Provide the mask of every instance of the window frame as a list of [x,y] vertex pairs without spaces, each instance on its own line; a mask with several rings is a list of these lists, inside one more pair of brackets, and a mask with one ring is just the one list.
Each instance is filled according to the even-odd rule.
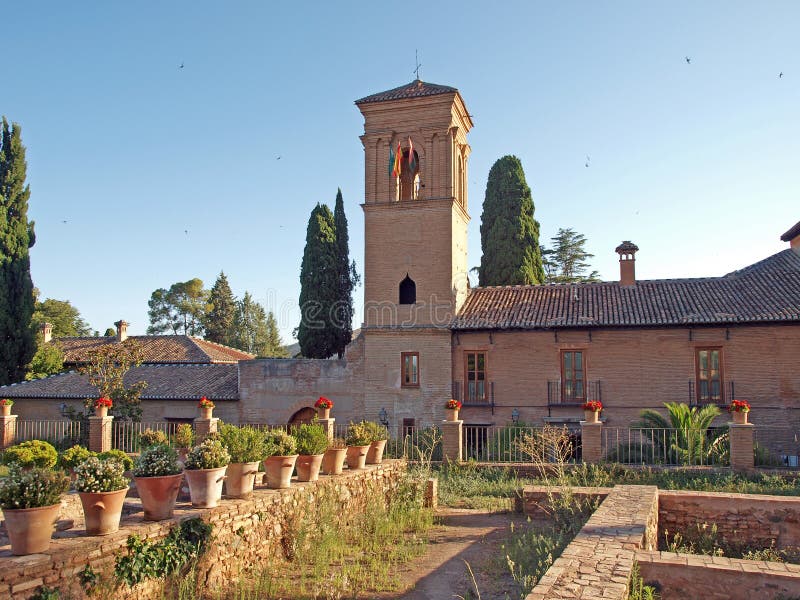
[[[563,348],[559,350],[560,370],[561,384],[560,388],[561,404],[582,404],[586,402],[589,396],[588,383],[587,352],[585,348]],[[582,380],[583,386],[583,396],[577,397],[573,394],[572,398],[568,400],[566,395],[565,356],[566,353],[580,353],[582,366],[580,371],[583,375]],[[574,382],[577,381],[574,377],[571,380],[574,390]],[[576,371],[573,364],[573,373]]]
[[[725,387],[724,358],[723,347],[719,346],[694,346],[695,368],[695,403],[699,405],[704,404],[709,404],[720,405],[726,403],[725,394]],[[710,394],[705,398],[701,398],[700,355],[702,351],[711,352],[718,352],[719,393],[719,400],[714,400]],[[713,379],[706,379],[710,383]]]
[[[420,388],[420,365],[419,352],[401,352],[401,388]],[[416,382],[406,383],[406,377],[407,373],[406,362],[407,357],[409,357],[416,360]]]
[[[488,351],[484,350],[465,350],[463,355],[464,363],[464,389],[463,394],[464,398],[463,402],[466,404],[483,404],[489,401],[489,380],[488,375],[489,371],[488,364]],[[477,355],[483,355],[483,394],[478,396],[476,384],[476,394],[474,399],[470,397],[469,359],[469,355],[476,355],[475,363],[476,367],[475,370],[476,378],[473,380],[477,383],[477,375],[479,371],[477,367],[478,362]]]

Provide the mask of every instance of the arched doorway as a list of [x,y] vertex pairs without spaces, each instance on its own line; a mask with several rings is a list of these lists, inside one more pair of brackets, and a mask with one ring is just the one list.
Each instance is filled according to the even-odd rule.
[[310,407],[304,407],[293,414],[288,423],[290,430],[292,426],[303,424],[310,424],[315,416],[316,412],[314,408]]

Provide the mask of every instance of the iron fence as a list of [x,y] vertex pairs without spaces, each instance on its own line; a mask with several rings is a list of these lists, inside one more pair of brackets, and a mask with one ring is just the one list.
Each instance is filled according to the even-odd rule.
[[755,426],[753,430],[754,436],[754,466],[779,468],[781,467],[796,468],[800,467],[800,433],[797,429],[785,427],[781,428],[773,427]]
[[521,463],[530,462],[535,459],[550,462],[560,461],[575,462],[581,460],[581,431],[563,427],[551,426],[539,427],[523,426],[463,425],[463,450],[465,458],[483,462],[504,462]]
[[40,440],[49,442],[59,449],[68,448],[76,444],[86,445],[88,441],[88,429],[82,421],[60,420],[28,420],[18,419],[16,423],[15,442],[19,442],[31,440]]
[[713,429],[625,428],[603,427],[601,441],[602,455],[606,461],[628,465],[699,466],[723,466],[729,464],[730,446],[727,428]]
[[140,439],[142,432],[149,429],[151,430],[164,432],[168,438],[172,438],[181,423],[164,421],[152,422],[141,422],[119,421],[114,420],[112,428],[112,447],[127,453],[138,453],[141,449]]

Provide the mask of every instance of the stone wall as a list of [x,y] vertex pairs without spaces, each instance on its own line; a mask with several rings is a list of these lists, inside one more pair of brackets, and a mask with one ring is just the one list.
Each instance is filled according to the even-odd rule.
[[[112,574],[116,557],[126,553],[126,542],[129,535],[136,534],[151,541],[161,539],[182,520],[198,517],[213,525],[212,544],[197,565],[198,585],[210,589],[226,587],[239,576],[239,571],[256,567],[273,553],[280,552],[302,521],[304,515],[314,510],[315,504],[323,495],[337,506],[336,515],[345,515],[352,511],[362,510],[370,498],[387,496],[397,485],[406,465],[402,461],[385,461],[382,465],[370,466],[364,470],[333,477],[321,476],[317,483],[295,483],[287,490],[257,490],[250,499],[223,500],[218,507],[211,509],[192,509],[186,504],[179,504],[174,519],[153,523],[143,522],[137,499],[126,498],[126,512],[119,532],[102,537],[84,537],[81,531],[72,530],[55,533],[48,553],[16,557],[11,555],[8,545],[0,548],[0,598],[22,599],[31,597],[40,585],[57,588],[70,598],[85,597],[77,576],[88,564],[96,572],[108,578]],[[159,586],[149,583],[128,588],[123,585],[113,593],[118,600],[161,598]]]
[[800,547],[800,497],[768,496],[762,495],[660,490],[659,495],[659,527],[662,538],[665,530],[671,533],[684,531],[696,524],[716,524],[718,533],[722,539],[735,544],[744,542],[760,547],[769,547],[773,540],[777,548]]
[[[550,519],[550,503],[553,498],[559,498],[562,494],[561,489],[547,486],[525,486],[518,493],[515,499],[515,509],[536,521],[546,521]],[[604,500],[613,488],[601,487],[572,487],[569,492],[577,499],[597,499]]]

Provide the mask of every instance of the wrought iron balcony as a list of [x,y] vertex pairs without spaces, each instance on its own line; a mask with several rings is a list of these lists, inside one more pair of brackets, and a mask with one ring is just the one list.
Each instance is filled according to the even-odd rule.
[[548,383],[548,405],[577,405],[582,404],[588,401],[602,401],[601,380],[583,382],[583,385],[576,386],[573,382],[566,386],[561,380],[550,380]]
[[457,400],[461,401],[464,406],[489,406],[494,407],[494,382],[479,382],[484,385],[476,385],[473,381],[471,386],[465,386],[464,381],[452,381],[452,397]]
[[724,381],[717,385],[713,385],[705,381],[698,391],[697,381],[692,380],[688,380],[688,401],[689,405],[700,406],[712,404],[719,406],[727,406],[735,397],[735,381]]

